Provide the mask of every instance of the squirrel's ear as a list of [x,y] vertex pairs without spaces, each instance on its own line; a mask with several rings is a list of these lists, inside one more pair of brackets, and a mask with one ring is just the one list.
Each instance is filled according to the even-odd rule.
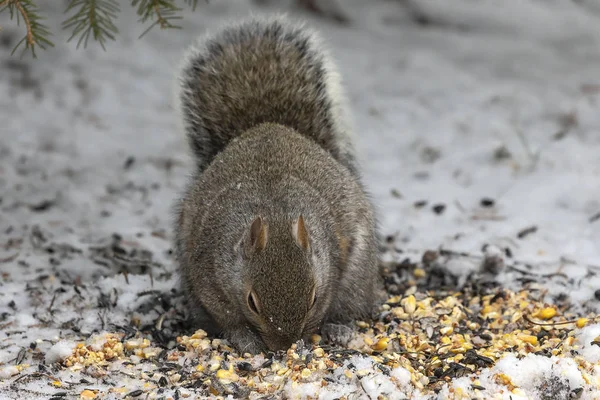
[[304,219],[301,214],[296,221],[295,220],[292,226],[292,230],[293,236],[296,242],[302,249],[307,250],[309,249],[310,243],[309,236],[308,232],[306,228]]
[[267,226],[264,222],[261,216],[257,216],[254,220],[250,226],[249,232],[247,234],[246,248],[247,254],[254,252],[258,252],[263,250],[266,246],[268,238],[268,233]]

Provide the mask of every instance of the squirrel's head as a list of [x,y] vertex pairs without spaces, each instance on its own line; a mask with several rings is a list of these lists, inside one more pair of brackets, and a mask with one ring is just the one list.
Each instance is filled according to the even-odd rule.
[[295,218],[279,217],[267,220],[259,215],[245,230],[238,249],[243,263],[243,282],[240,301],[246,318],[262,338],[269,350],[285,350],[292,344],[318,327],[330,301],[330,294],[326,287],[327,283],[319,271],[327,271],[327,266],[317,265],[323,261],[318,258],[303,216]]

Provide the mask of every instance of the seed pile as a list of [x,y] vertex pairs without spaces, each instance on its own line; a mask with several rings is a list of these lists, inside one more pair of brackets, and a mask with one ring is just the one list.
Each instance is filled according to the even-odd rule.
[[[11,380],[14,387],[34,378],[48,381],[55,399],[74,394],[87,399],[138,397],[171,399],[204,397],[267,398],[325,396],[348,399],[374,393],[382,399],[412,398],[418,394],[432,398],[441,393],[448,399],[477,398],[494,398],[479,375],[486,374],[488,385],[490,371],[499,360],[508,355],[520,358],[533,354],[544,357],[569,358],[580,374],[583,384],[574,388],[561,380],[541,383],[551,396],[567,391],[576,399],[591,390],[600,390],[600,361],[592,363],[580,354],[581,344],[576,337],[582,329],[600,321],[596,314],[573,313],[568,306],[545,303],[543,292],[528,287],[518,291],[507,290],[474,274],[459,289],[440,267],[441,257],[437,252],[426,252],[419,263],[403,262],[386,264],[382,267],[388,298],[374,313],[371,320],[354,322],[352,339],[346,347],[333,346],[318,335],[313,335],[309,343],[299,342],[285,352],[257,355],[239,354],[222,339],[208,337],[202,329],[190,335],[184,328],[171,336],[160,334],[164,316],[155,326],[143,326],[136,320],[131,320],[131,326],[105,330],[73,345],[72,353],[50,367],[20,363],[3,369],[0,379]],[[506,372],[491,372],[493,384],[518,397],[521,389]],[[451,387],[453,380],[464,377],[470,381],[470,388],[478,394],[466,396],[463,389]],[[588,344],[600,346],[600,336]],[[114,383],[115,374],[126,379]]]
[[[35,228],[33,244],[40,258],[50,257],[52,265],[92,260],[97,267],[85,281],[60,269],[40,277],[28,264],[19,264],[9,271],[30,274],[26,291],[38,310],[30,322],[10,319],[11,312],[3,316],[1,346],[15,355],[0,365],[0,392],[23,393],[36,397],[103,399],[140,397],[161,399],[226,397],[241,398],[331,398],[350,399],[367,397],[384,399],[421,398],[494,398],[504,392],[519,398],[523,383],[499,366],[509,358],[527,360],[530,355],[553,362],[568,360],[555,369],[569,368],[568,374],[550,376],[537,383],[546,398],[584,398],[600,392],[600,355],[595,359],[585,353],[590,346],[600,346],[600,337],[581,342],[582,332],[600,322],[593,308],[576,308],[565,295],[548,294],[542,279],[565,279],[560,273],[536,276],[510,258],[511,251],[485,248],[479,256],[441,250],[410,256],[393,248],[394,240],[388,240],[381,267],[387,297],[367,320],[352,323],[350,341],[339,347],[316,334],[285,352],[256,355],[239,354],[223,340],[186,326],[183,300],[170,265],[162,255],[145,250],[153,247],[139,243],[142,237],[126,240],[117,235],[87,248],[57,243]],[[509,290],[495,278],[512,269],[519,284]],[[36,336],[36,325],[55,330],[53,338]],[[10,311],[18,316],[22,301],[9,303]],[[9,345],[20,337],[26,343],[16,348]],[[62,308],[75,306],[76,313],[64,313]],[[5,273],[2,279],[10,283],[11,273]],[[108,274],[105,281],[92,278]],[[31,330],[14,329],[27,324]]]

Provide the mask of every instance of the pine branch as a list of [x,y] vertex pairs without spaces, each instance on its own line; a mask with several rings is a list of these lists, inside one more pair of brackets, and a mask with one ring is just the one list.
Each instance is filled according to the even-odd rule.
[[0,13],[8,9],[10,14],[10,19],[13,20],[15,16],[19,26],[22,18],[26,29],[26,34],[17,44],[12,51],[11,56],[21,45],[25,45],[23,52],[30,49],[33,57],[38,58],[35,52],[36,46],[44,49],[48,46],[53,47],[54,45],[49,38],[51,34],[47,26],[40,22],[45,19],[39,13],[39,9],[33,1],[29,0],[5,0],[0,2]]
[[68,29],[73,28],[73,32],[68,42],[78,36],[77,49],[83,43],[86,48],[90,35],[94,40],[99,42],[103,49],[106,50],[104,43],[108,39],[115,40],[115,35],[118,34],[118,29],[113,22],[116,18],[120,10],[118,0],[71,0],[65,12],[67,14],[72,11],[76,13],[63,22],[63,28]]
[[132,0],[131,3],[133,7],[137,7],[137,13],[140,18],[140,22],[144,23],[149,20],[153,21],[151,25],[139,36],[142,37],[157,25],[162,29],[180,29],[181,27],[172,23],[171,21],[182,19],[182,16],[177,14],[182,10],[175,5],[173,0]]
[[[119,0],[69,0],[65,13],[67,18],[62,24],[62,28],[73,30],[67,42],[77,38],[77,49],[82,44],[86,48],[90,37],[99,42],[105,51],[105,41],[114,39],[119,32],[114,22],[120,11]],[[0,0],[0,13],[9,10],[11,20],[16,19],[19,26],[22,19],[26,28],[26,35],[17,43],[12,53],[21,46],[25,46],[24,51],[29,49],[34,57],[36,48],[55,47],[50,40],[51,33],[46,25],[41,22],[44,18],[40,15],[36,0]],[[150,26],[140,35],[140,39],[154,27],[158,25],[161,29],[182,28],[173,22],[182,19],[181,8],[177,6],[175,0],[131,0],[131,6],[135,8],[141,24],[151,21]],[[198,0],[184,0],[185,4],[194,12],[198,4]]]

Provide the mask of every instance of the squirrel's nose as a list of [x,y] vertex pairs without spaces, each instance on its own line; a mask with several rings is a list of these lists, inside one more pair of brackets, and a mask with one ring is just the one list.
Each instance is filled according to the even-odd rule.
[[270,338],[262,338],[269,349],[269,350],[274,351],[285,350],[289,349],[292,344],[296,342],[300,338],[290,337],[272,337]]

